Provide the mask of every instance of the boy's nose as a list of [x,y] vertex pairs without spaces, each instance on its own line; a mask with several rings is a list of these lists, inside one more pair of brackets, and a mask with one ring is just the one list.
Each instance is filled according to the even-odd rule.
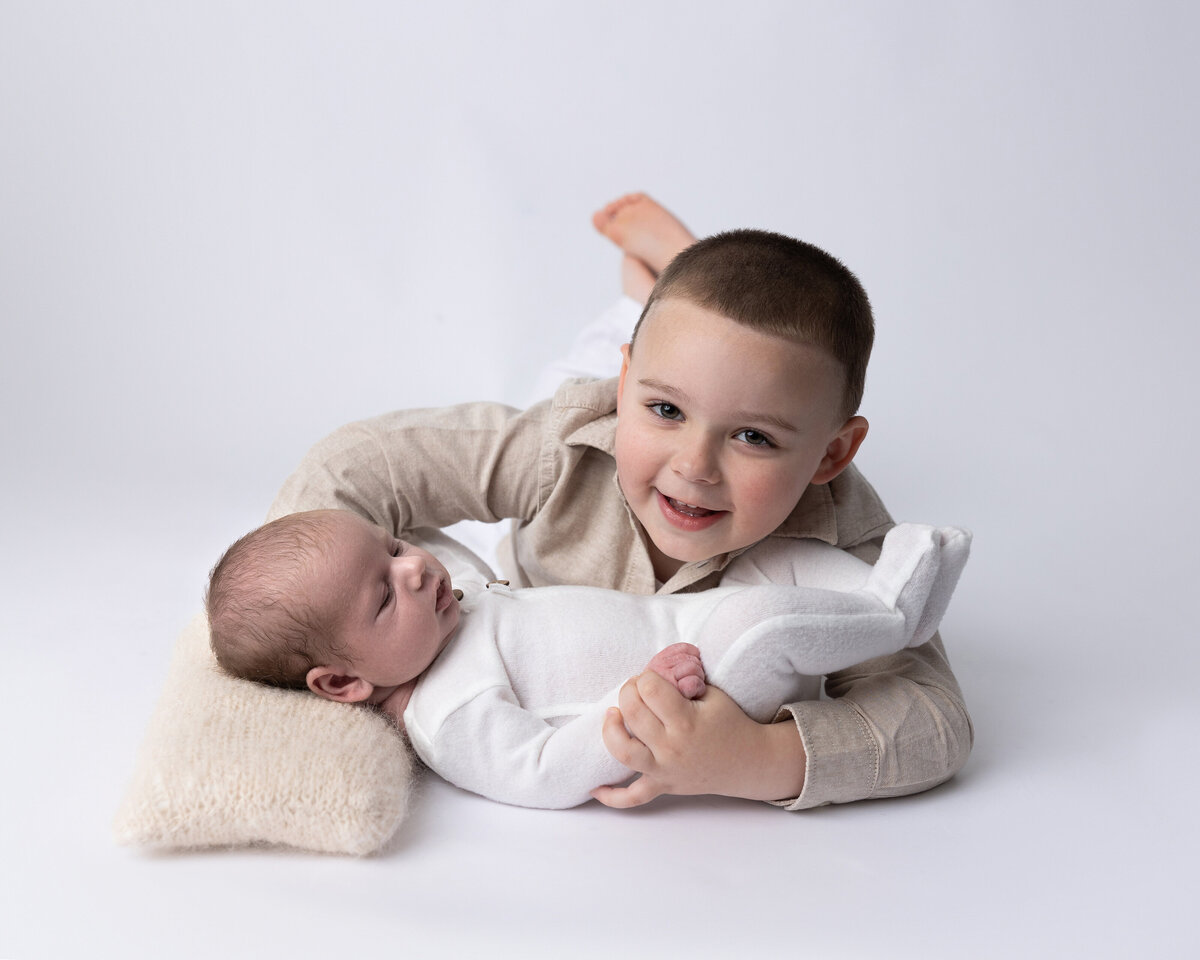
[[717,451],[713,442],[708,437],[695,437],[683,442],[676,448],[671,464],[672,469],[681,478],[693,483],[715,483],[719,478],[719,471]]

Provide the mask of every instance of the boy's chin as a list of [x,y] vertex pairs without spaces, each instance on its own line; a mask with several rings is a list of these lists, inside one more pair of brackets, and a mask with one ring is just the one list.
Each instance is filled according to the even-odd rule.
[[679,537],[659,538],[667,542],[662,543],[655,539],[651,538],[654,553],[660,558],[673,565],[681,567],[686,564],[701,562],[726,551],[719,549],[714,552],[699,544],[690,544],[685,541],[681,543]]

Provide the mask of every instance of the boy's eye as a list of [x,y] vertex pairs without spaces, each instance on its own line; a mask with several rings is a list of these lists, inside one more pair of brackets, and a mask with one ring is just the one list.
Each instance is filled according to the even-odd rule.
[[735,437],[741,439],[749,445],[756,446],[770,447],[774,445],[768,436],[758,431],[751,429],[745,429],[735,434]]
[[648,405],[650,410],[658,416],[667,420],[678,420],[682,419],[682,411],[673,404],[665,402],[656,402]]

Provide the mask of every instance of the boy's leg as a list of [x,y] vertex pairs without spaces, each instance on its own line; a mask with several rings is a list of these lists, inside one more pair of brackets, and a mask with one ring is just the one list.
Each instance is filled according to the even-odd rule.
[[622,288],[626,296],[581,330],[566,354],[547,365],[532,384],[523,402],[528,405],[551,395],[565,379],[576,377],[604,378],[618,375],[621,364],[620,346],[628,341],[660,269],[695,238],[670,212],[644,194],[630,194],[612,202],[592,216],[595,227],[624,251],[621,268]]
[[622,291],[626,297],[643,306],[648,301],[656,280],[656,275],[652,273],[645,263],[629,254],[623,254],[620,271]]
[[657,277],[676,255],[697,239],[680,220],[646,194],[632,193],[614,200],[593,215],[593,225],[624,252],[621,271],[623,291],[630,297],[644,304]]

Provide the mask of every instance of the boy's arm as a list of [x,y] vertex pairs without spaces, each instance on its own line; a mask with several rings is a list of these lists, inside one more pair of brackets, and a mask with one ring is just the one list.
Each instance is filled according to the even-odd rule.
[[[635,739],[630,739],[619,719],[605,722],[605,745],[624,763],[644,775],[628,787],[604,791],[596,797],[610,806],[637,806],[662,793],[713,793],[772,801],[793,810],[831,803],[920,792],[947,780],[964,765],[974,739],[971,721],[939,636],[926,643],[828,675],[824,685],[829,699],[784,705],[775,724],[757,724],[715,689],[701,701],[687,702],[670,687],[644,675],[628,685],[620,698],[625,723]],[[881,537],[850,551],[870,563],[878,558]]]
[[529,467],[539,461],[549,404],[543,403],[522,412],[491,402],[444,408],[399,411],[341,427],[315,445],[283,485],[268,514],[268,519],[303,510],[331,508],[352,510],[399,535],[416,527],[444,527],[466,518],[491,522],[510,517],[528,517],[537,509],[539,472]]
[[[929,642],[828,675],[825,680],[826,699],[788,704],[779,713],[784,723],[790,719],[808,751],[804,790],[784,806],[792,810],[862,799],[907,795],[927,790],[951,778],[965,763],[973,744],[973,724],[938,633]],[[880,536],[847,551],[873,565],[878,559],[883,541]]]
[[899,796],[927,790],[951,778],[964,765],[973,744],[973,726],[939,636],[935,635],[928,643],[827,676],[825,685],[829,700],[793,703],[784,708],[804,742],[811,745],[804,791],[785,806],[796,809],[867,798]]
[[626,684],[620,699],[621,714],[607,717],[603,731],[605,745],[619,761],[644,775],[626,788],[605,788],[593,794],[604,804],[616,807],[635,807],[666,793],[686,795],[709,793],[768,801],[796,810],[825,804],[922,792],[950,778],[964,764],[973,740],[972,726],[937,635],[929,643],[828,676],[825,687],[833,699],[786,704],[779,722],[759,725],[718,689],[710,686],[702,700],[686,701],[667,681],[649,672]]
[[713,794],[774,802],[799,795],[804,788],[805,766],[804,746],[793,723],[760,724],[747,716],[733,700],[716,687],[708,686],[702,699],[686,701],[669,681],[649,671],[625,683],[619,698],[620,711],[610,711],[601,730],[605,746],[618,761],[642,775],[627,787],[601,787],[591,794],[605,805],[620,808],[639,806],[663,794],[691,795]]

